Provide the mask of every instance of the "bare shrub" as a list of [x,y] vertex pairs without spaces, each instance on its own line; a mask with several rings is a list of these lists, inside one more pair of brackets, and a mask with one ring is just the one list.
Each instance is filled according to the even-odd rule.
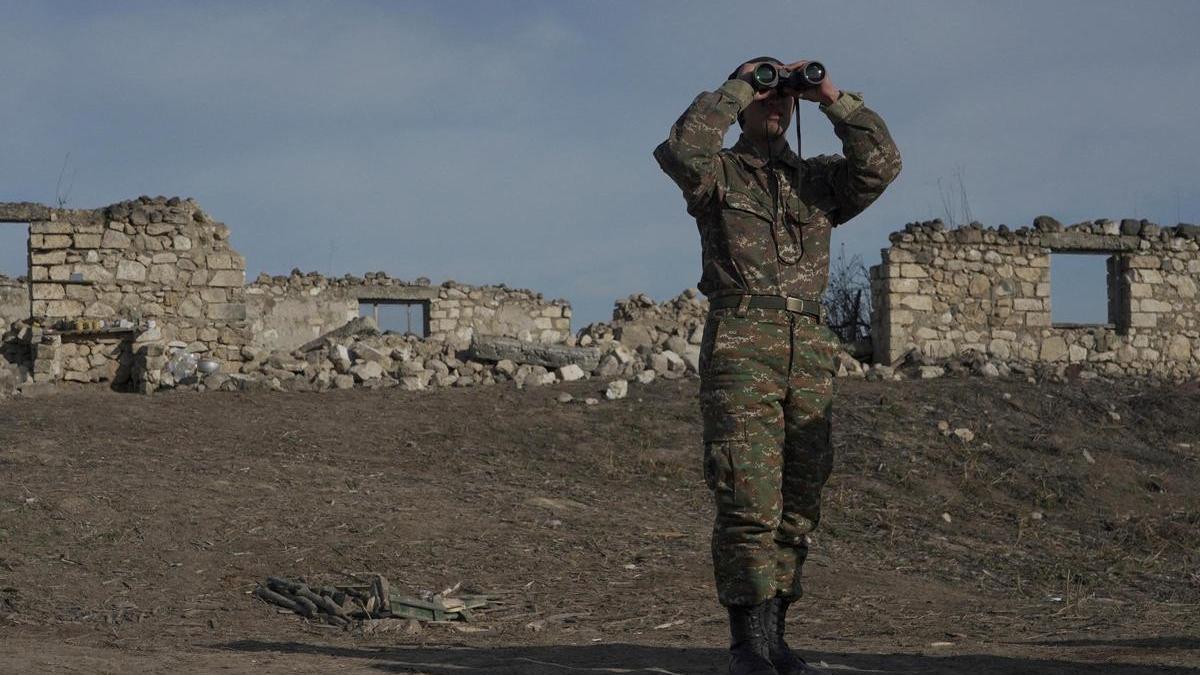
[[867,269],[859,254],[847,258],[843,244],[837,257],[831,261],[829,284],[822,300],[826,313],[827,325],[843,343],[852,343],[868,340],[870,336],[870,320],[871,310],[869,277]]

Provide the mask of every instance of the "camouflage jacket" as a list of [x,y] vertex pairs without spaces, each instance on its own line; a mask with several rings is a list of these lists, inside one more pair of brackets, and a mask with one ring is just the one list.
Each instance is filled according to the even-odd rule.
[[727,130],[753,98],[752,86],[740,80],[729,80],[714,92],[701,93],[673,126],[668,137],[653,153],[661,167],[683,191],[689,213],[695,218],[701,235],[703,271],[699,289],[709,297],[732,293],[771,294],[818,300],[823,295],[828,279],[831,228],[847,221],[868,207],[900,172],[900,155],[881,117],[863,105],[861,95],[845,91],[834,104],[820,107],[833,123],[836,135],[842,140],[845,157],[835,155],[801,159],[788,147],[770,162],[743,135],[731,149],[720,148]]

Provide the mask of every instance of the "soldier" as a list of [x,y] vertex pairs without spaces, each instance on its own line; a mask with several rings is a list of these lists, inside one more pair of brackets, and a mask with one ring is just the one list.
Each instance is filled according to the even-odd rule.
[[[762,57],[742,64],[717,91],[701,93],[670,130],[669,138],[653,151],[658,164],[681,189],[701,235],[703,272],[699,288],[710,300],[700,359],[705,479],[717,503],[712,550],[718,599],[728,609],[732,635],[730,674],[823,673],[790,651],[784,639],[785,611],[801,594],[801,571],[809,537],[820,517],[820,493],[832,468],[830,429],[836,337],[822,325],[820,300],[827,286],[831,228],[851,219],[873,202],[901,170],[900,156],[881,117],[864,105],[860,94],[840,91],[827,77],[820,85],[797,90],[755,87],[754,68],[768,62],[793,72],[806,66],[806,60],[784,65],[774,58]],[[844,156],[797,157],[785,139],[797,98],[818,103],[842,141]],[[736,119],[743,132],[734,147],[722,150],[724,134]]]

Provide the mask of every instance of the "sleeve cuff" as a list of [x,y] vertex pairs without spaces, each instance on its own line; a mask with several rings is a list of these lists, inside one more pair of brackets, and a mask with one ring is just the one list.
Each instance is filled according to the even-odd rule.
[[832,104],[828,106],[820,106],[820,108],[827,116],[830,120],[836,124],[845,120],[851,115],[863,106],[862,94],[856,92],[842,91],[840,97]]
[[752,101],[754,94],[754,88],[748,83],[739,79],[726,80],[717,91],[734,99],[738,104],[739,111],[744,110]]

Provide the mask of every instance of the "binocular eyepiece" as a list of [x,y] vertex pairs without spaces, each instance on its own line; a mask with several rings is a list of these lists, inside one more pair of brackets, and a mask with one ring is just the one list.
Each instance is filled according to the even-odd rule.
[[752,72],[752,87],[759,92],[774,89],[784,90],[796,92],[818,86],[823,82],[826,76],[826,69],[822,63],[815,61],[809,61],[800,70],[790,71],[772,63],[759,63]]

